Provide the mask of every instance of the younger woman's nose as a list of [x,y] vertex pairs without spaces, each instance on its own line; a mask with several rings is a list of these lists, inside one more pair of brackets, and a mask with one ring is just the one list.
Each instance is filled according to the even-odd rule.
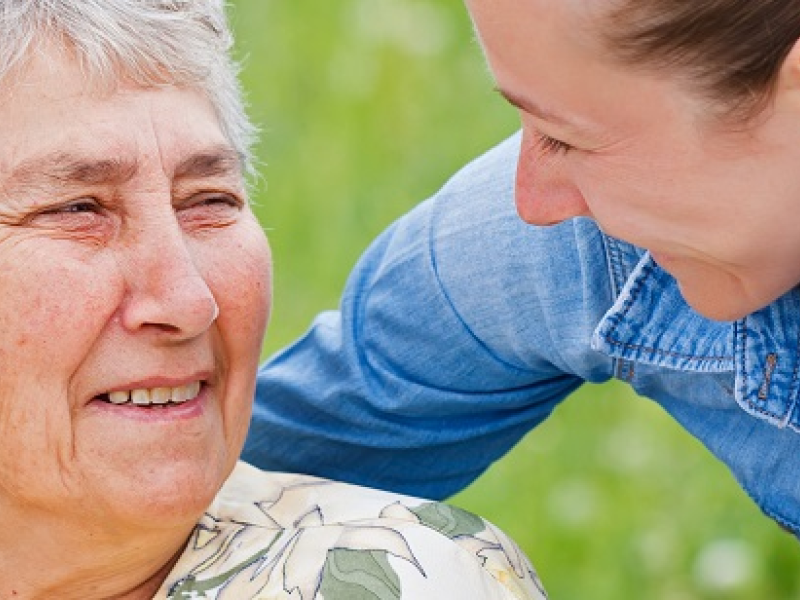
[[539,145],[537,140],[531,135],[524,134],[517,166],[515,190],[515,199],[518,213],[523,220],[531,224],[544,226],[553,225],[577,216],[591,216],[590,211],[581,193],[567,175],[564,162],[568,157],[561,155],[548,155]]

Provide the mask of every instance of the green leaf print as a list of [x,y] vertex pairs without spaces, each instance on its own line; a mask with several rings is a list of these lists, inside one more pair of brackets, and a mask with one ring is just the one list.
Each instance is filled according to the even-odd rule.
[[459,508],[436,502],[431,502],[410,509],[420,520],[422,524],[437,531],[450,538],[468,535],[472,536],[485,530],[486,526],[484,521],[478,516]]
[[401,582],[388,561],[387,552],[376,550],[350,550],[341,548],[330,550],[327,555],[320,590],[325,600],[401,600]]
[[219,588],[242,571],[246,569],[269,554],[271,549],[280,535],[275,535],[267,547],[261,550],[224,573],[208,579],[202,580],[191,574],[179,581],[169,590],[168,600],[198,600],[210,597],[207,593]]

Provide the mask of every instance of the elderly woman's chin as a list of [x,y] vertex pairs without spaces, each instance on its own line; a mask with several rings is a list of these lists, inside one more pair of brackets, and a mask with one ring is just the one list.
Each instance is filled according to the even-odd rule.
[[[81,465],[81,477],[96,489],[96,498],[103,498],[115,515],[115,521],[150,527],[157,524],[167,527],[192,526],[210,504],[236,463],[246,434],[251,394],[237,399],[235,413],[223,417],[220,407],[230,406],[230,399],[216,400],[214,386],[205,386],[195,401],[199,406],[186,408],[187,415],[173,416],[164,422],[159,422],[160,415],[120,416],[103,414],[121,412],[118,406],[96,406],[76,428],[76,434],[86,433],[82,445],[89,462]],[[131,412],[162,412],[170,409],[150,408],[130,408]],[[142,429],[137,422],[141,419],[147,420],[147,427]],[[114,428],[108,421],[114,419]]]

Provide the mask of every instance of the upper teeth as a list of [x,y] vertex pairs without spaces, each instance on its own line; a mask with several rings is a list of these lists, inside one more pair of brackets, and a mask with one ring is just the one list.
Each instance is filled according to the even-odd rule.
[[195,398],[200,393],[201,383],[196,381],[184,386],[174,387],[164,387],[145,389],[135,389],[131,390],[110,392],[108,395],[110,402],[116,404],[123,404],[129,402],[138,405],[144,405],[165,404],[169,402],[176,403],[182,403]]

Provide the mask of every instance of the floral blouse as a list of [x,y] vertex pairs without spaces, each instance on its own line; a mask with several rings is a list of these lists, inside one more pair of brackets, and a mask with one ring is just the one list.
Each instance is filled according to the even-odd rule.
[[469,512],[439,503],[301,475],[263,472],[241,461],[193,532],[185,551],[153,600],[179,600],[200,599],[239,600],[543,600],[547,597],[531,565],[515,544],[494,526]]

